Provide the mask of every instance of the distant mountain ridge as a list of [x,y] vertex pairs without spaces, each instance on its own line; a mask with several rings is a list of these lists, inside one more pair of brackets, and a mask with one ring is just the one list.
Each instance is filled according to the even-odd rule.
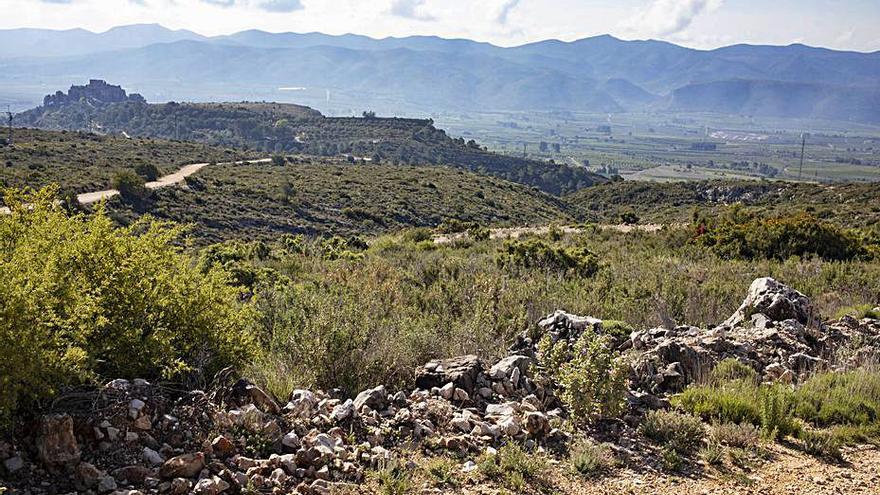
[[255,30],[208,38],[188,31],[171,31],[157,25],[134,25],[96,34],[84,31],[0,30],[0,83],[30,91],[36,84],[62,86],[81,81],[84,74],[122,83],[145,94],[148,99],[188,99],[199,100],[273,98],[280,87],[302,87],[313,91],[303,103],[316,106],[326,91],[368,108],[393,109],[404,108],[424,111],[497,110],[572,110],[596,112],[651,111],[705,111],[778,117],[816,118],[880,123],[880,106],[870,104],[880,98],[880,52],[866,53],[838,51],[801,45],[779,46],[734,45],[713,50],[696,50],[661,41],[625,41],[606,35],[569,42],[547,40],[509,48],[468,40],[422,36],[376,39],[358,35],[331,36],[318,33],[271,33]]

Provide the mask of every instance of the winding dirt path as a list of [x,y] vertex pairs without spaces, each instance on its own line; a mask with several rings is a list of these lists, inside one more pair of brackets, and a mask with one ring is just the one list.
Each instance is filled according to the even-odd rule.
[[[145,183],[145,186],[152,190],[172,186],[183,182],[185,178],[197,172],[203,168],[210,165],[209,163],[197,163],[185,165],[173,173],[163,176],[154,181]],[[84,193],[77,195],[77,199],[80,204],[90,204],[119,195],[119,191],[115,189],[104,190]],[[231,164],[242,164],[246,163],[251,164],[271,162],[269,158],[258,159],[219,163],[224,165]],[[10,214],[11,212],[8,207],[0,207],[0,214]]]
[[[534,226],[530,227],[516,227],[496,228],[490,229],[490,239],[516,239],[524,235],[544,235],[548,234],[550,230],[550,226]],[[600,224],[599,228],[614,230],[624,233],[634,231],[655,232],[660,230],[665,226],[662,224]],[[467,233],[458,233],[454,234],[437,235],[434,239],[435,244],[446,244],[467,237]],[[558,230],[565,234],[577,234],[584,230],[577,227],[559,227]]]

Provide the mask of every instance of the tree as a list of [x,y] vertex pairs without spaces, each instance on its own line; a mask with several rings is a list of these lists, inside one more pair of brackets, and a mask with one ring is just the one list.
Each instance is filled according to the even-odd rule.
[[128,201],[142,201],[150,196],[150,190],[146,187],[144,179],[133,171],[125,170],[116,173],[113,178],[111,183],[113,188],[119,191],[121,197]]
[[134,169],[135,173],[147,181],[156,181],[159,176],[159,171],[155,164],[150,163],[145,164],[140,164],[136,165]]

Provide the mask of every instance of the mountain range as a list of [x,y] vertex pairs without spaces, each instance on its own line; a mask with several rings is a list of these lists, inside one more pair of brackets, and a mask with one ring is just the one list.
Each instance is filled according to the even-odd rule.
[[661,41],[625,41],[606,35],[569,42],[550,40],[512,47],[502,47],[476,41],[422,36],[376,39],[358,35],[274,33],[253,30],[209,38],[186,30],[173,31],[158,25],[132,25],[95,33],[79,29],[62,31],[35,29],[0,30],[0,100],[37,104],[45,93],[93,78],[107,79],[143,94],[149,101],[258,99],[299,102],[327,111],[344,108],[373,109],[384,112],[419,112],[568,110],[604,113],[638,111],[712,112],[772,117],[808,118],[880,123],[880,52],[868,53],[838,51],[801,45],[779,46],[736,45],[712,50],[696,50]]

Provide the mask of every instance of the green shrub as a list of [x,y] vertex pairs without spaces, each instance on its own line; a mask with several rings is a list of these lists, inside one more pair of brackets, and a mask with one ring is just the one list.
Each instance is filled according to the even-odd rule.
[[741,380],[747,382],[757,383],[759,379],[757,372],[751,367],[740,362],[734,358],[728,358],[719,362],[712,370],[709,377],[709,384],[720,385]]
[[738,448],[752,448],[757,446],[760,440],[760,433],[757,427],[748,423],[731,423],[718,423],[712,426],[710,432],[710,438],[715,443]]
[[692,386],[672,398],[672,404],[676,407],[700,416],[705,419],[720,422],[740,423],[747,422],[754,425],[761,425],[760,392],[757,384],[750,381],[739,380],[716,386]]
[[642,434],[651,441],[664,446],[680,454],[690,454],[697,450],[702,443],[705,433],[703,424],[699,417],[674,411],[655,410],[648,413],[640,427]]
[[496,258],[499,265],[533,269],[540,269],[560,273],[570,273],[584,277],[592,276],[598,271],[599,265],[597,256],[584,247],[560,247],[549,244],[539,239],[532,238],[524,241],[511,240],[505,241]]
[[613,459],[612,454],[605,445],[597,444],[583,440],[577,442],[571,447],[570,458],[570,462],[574,472],[587,477],[594,476],[602,473],[610,469],[613,463]]
[[135,166],[134,171],[137,175],[141,177],[146,181],[155,181],[158,179],[160,172],[158,168],[155,164],[151,163],[143,163]]
[[798,432],[798,425],[792,414],[792,393],[780,385],[770,385],[761,387],[761,429],[765,437],[773,440],[780,439]]
[[845,316],[850,316],[858,320],[865,318],[880,319],[880,311],[876,311],[876,306],[871,304],[862,304],[860,305],[852,306],[841,308],[835,313],[835,318],[839,319]]
[[834,435],[828,432],[809,430],[804,430],[798,436],[803,451],[813,456],[836,461],[843,461],[843,456],[840,447],[840,443]]
[[456,476],[459,471],[459,465],[454,461],[445,457],[439,457],[429,460],[423,468],[424,471],[432,481],[433,485],[437,487],[449,487],[453,488],[457,487],[459,483]]
[[719,465],[723,464],[724,454],[724,449],[719,443],[711,442],[699,451],[700,457],[707,463],[711,465]]
[[540,478],[547,469],[547,463],[543,457],[527,453],[517,444],[512,443],[502,446],[494,456],[484,455],[478,464],[478,468],[481,474],[487,478],[502,482],[509,490],[522,491],[528,481],[540,481]]
[[727,258],[754,259],[758,258],[771,259],[786,259],[793,256],[815,255],[826,260],[848,260],[869,257],[869,252],[858,235],[807,214],[775,218],[764,218],[741,214],[740,210],[734,208],[730,213],[714,221],[702,221],[696,228],[698,234],[695,239],[698,244],[709,247],[718,255]]
[[575,421],[587,423],[602,418],[611,418],[619,416],[625,405],[626,384],[628,369],[612,346],[609,337],[585,332],[573,346],[571,359],[556,368],[556,378],[562,390],[559,395],[568,408],[570,414]]
[[880,423],[880,372],[866,369],[860,369],[842,373],[827,372],[814,375],[799,387],[794,396],[794,413],[799,417],[817,426],[826,427],[838,425],[866,426]]
[[146,186],[144,178],[140,176],[132,171],[125,170],[116,173],[113,177],[111,183],[111,187],[119,191],[120,195],[124,200],[131,201],[142,201],[150,196],[151,192]]
[[373,473],[372,477],[379,486],[380,492],[384,495],[405,495],[411,492],[412,484],[412,473],[398,462],[392,462],[385,466],[382,466]]
[[53,204],[54,189],[30,194],[7,193],[5,199],[14,214],[0,216],[0,386],[0,414],[7,414],[25,400],[51,396],[63,386],[113,378],[179,379],[206,375],[223,366],[241,363],[253,351],[249,327],[251,308],[238,303],[240,293],[228,285],[228,275],[220,270],[198,271],[176,245],[182,229],[148,219],[124,228],[116,228],[101,209],[89,217],[69,216]]

